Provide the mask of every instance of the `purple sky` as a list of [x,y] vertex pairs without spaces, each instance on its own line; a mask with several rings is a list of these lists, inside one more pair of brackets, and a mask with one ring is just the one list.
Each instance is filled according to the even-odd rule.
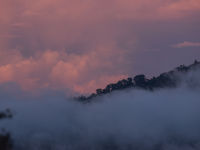
[[190,64],[196,59],[200,60],[200,0],[90,0],[36,0],[32,1],[22,0],[17,1],[9,0],[0,0],[0,84],[11,82],[18,84],[24,90],[34,90],[40,88],[50,88],[58,90],[64,90],[82,93],[92,92],[99,87],[104,87],[106,84],[128,76],[133,76],[139,73],[143,73],[151,76],[171,69],[181,64]]

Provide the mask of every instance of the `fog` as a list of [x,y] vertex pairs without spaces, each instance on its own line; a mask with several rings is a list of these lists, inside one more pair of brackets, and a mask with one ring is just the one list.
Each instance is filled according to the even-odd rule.
[[92,103],[84,104],[75,101],[71,98],[56,93],[46,94],[38,96],[33,96],[27,95],[19,98],[19,96],[7,96],[10,94],[1,93],[3,98],[0,102],[0,111],[6,108],[10,108],[14,115],[13,119],[0,120],[0,127],[11,133],[12,141],[13,139],[14,150],[133,150],[196,150],[200,149],[200,102],[199,73],[194,72],[181,77],[182,83],[179,87],[170,89],[161,89],[153,92],[136,89],[130,89],[116,92],[95,98]]

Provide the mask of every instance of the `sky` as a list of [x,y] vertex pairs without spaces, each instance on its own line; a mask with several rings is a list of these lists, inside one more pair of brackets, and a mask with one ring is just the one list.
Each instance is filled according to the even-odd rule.
[[200,60],[200,0],[97,0],[36,0],[32,1],[22,0],[0,0],[0,86],[14,85],[26,91],[35,91],[39,89],[52,89],[66,91],[73,93],[87,93],[94,92],[96,88],[103,87],[107,84],[129,76],[133,76],[142,73],[151,76],[167,71],[181,64],[191,64],[195,59]]

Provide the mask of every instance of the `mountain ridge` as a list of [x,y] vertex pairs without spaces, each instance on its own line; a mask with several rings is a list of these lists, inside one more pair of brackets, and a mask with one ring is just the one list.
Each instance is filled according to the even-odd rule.
[[166,88],[172,88],[177,87],[180,81],[180,80],[177,76],[177,74],[182,73],[180,74],[186,73],[192,71],[190,70],[200,69],[200,61],[195,60],[193,64],[187,66],[185,65],[181,65],[170,71],[162,73],[158,76],[157,77],[153,77],[149,79],[143,74],[136,75],[135,77],[129,77],[126,79],[119,80],[119,81],[115,83],[111,83],[107,85],[104,89],[98,88],[100,89],[96,89],[96,92],[91,94],[88,96],[83,96],[83,95],[76,98],[78,101],[87,102],[91,100],[96,97],[102,96],[113,92],[114,91],[122,90],[130,88],[141,89],[146,90],[153,91],[157,89]]

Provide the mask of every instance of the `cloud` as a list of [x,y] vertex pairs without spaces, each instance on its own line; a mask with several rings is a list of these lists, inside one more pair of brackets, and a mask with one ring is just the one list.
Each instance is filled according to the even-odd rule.
[[[117,55],[109,56],[107,60],[105,57],[101,58],[101,51],[81,56],[73,54],[69,54],[65,52],[47,50],[49,51],[41,52],[34,58],[32,57],[28,58],[24,58],[20,53],[14,53],[14,55],[10,54],[12,59],[12,61],[7,62],[7,59],[2,59],[2,64],[0,67],[0,83],[13,82],[17,83],[25,90],[33,90],[39,88],[44,88],[61,89],[59,90],[66,89],[71,89],[72,91],[82,93],[93,92],[96,88],[104,86],[110,82],[114,82],[125,76],[115,73],[106,75],[106,70],[114,67],[112,65],[109,58],[115,57]],[[2,53],[0,57],[5,58],[5,54]],[[92,72],[96,72],[96,74],[89,74]],[[102,59],[104,59],[104,63],[101,63]]]
[[[152,0],[148,1],[144,0],[101,0],[86,0],[82,1],[78,0],[60,0],[56,1],[50,0],[42,0],[28,1],[24,0],[16,1],[8,0],[6,1],[0,0],[0,70],[2,79],[0,81],[2,83],[11,81],[19,84],[27,89],[31,87],[45,87],[60,88],[83,89],[80,91],[86,91],[82,86],[87,86],[88,93],[92,89],[91,85],[95,85],[93,88],[105,86],[109,79],[113,82],[123,76],[132,75],[145,70],[140,69],[144,64],[137,67],[134,66],[142,61],[148,59],[144,56],[139,56],[137,51],[149,51],[153,48],[164,51],[165,46],[169,45],[169,39],[179,39],[183,36],[173,37],[174,32],[178,35],[183,31],[190,31],[191,28],[198,29],[200,24],[193,21],[199,16],[199,0],[178,0],[180,1],[168,0],[163,1],[157,0]],[[185,33],[190,39],[199,37],[192,32],[190,33]],[[166,28],[162,25],[170,22],[170,26],[167,26],[169,32],[165,33]],[[188,23],[190,18],[194,23]],[[180,30],[180,26],[186,27]],[[187,22],[182,25],[182,21]],[[159,43],[163,46],[158,47]],[[167,43],[162,42],[167,40]]]
[[50,49],[54,49],[58,50],[63,49],[73,49],[73,51],[77,51],[85,53],[85,51],[94,51],[96,47],[121,40],[122,39],[133,40],[137,43],[137,38],[134,34],[130,37],[129,33],[133,27],[128,27],[127,22],[138,22],[143,21],[147,22],[168,20],[180,19],[196,16],[200,10],[200,5],[198,0],[185,0],[177,1],[167,0],[163,1],[157,0],[152,1],[138,0],[131,1],[129,0],[106,1],[106,0],[101,1],[95,0],[94,1],[88,0],[84,1],[76,0],[75,1],[69,0],[65,1],[63,0],[53,1],[39,0],[28,2],[24,0],[15,2],[8,0],[8,2],[2,2],[1,25],[3,29],[1,35],[1,36],[8,37],[5,43],[9,47],[14,48],[19,47],[22,52],[27,55],[32,55],[34,51]]
[[200,42],[194,42],[184,41],[183,43],[179,43],[172,46],[172,47],[177,48],[191,47],[200,47]]
[[197,0],[178,0],[176,1],[172,1],[167,4],[168,5],[162,6],[160,7],[159,10],[163,15],[163,16],[168,17],[179,18],[185,16],[191,15],[191,13],[195,13],[199,12],[200,8],[200,2]]
[[87,104],[82,104],[75,102],[70,98],[62,97],[56,93],[49,91],[46,95],[35,97],[31,95],[24,97],[18,97],[13,94],[9,94],[10,90],[6,91],[1,85],[0,95],[5,98],[0,101],[0,111],[9,108],[15,113],[13,119],[1,121],[0,126],[6,128],[11,134],[14,144],[14,149],[27,150],[48,150],[46,149],[59,150],[67,149],[76,150],[85,149],[89,150],[96,149],[100,150],[111,149],[137,149],[142,150],[146,149],[151,150],[159,149],[166,150],[170,149],[175,150],[198,150],[200,141],[200,111],[199,107],[200,103],[199,99],[200,93],[199,85],[195,88],[191,88],[191,78],[194,83],[199,83],[199,72],[194,71],[182,77],[183,81],[182,86],[172,89],[164,89],[151,92],[140,90],[131,89],[123,91],[114,92],[108,95],[96,98],[93,103]]

